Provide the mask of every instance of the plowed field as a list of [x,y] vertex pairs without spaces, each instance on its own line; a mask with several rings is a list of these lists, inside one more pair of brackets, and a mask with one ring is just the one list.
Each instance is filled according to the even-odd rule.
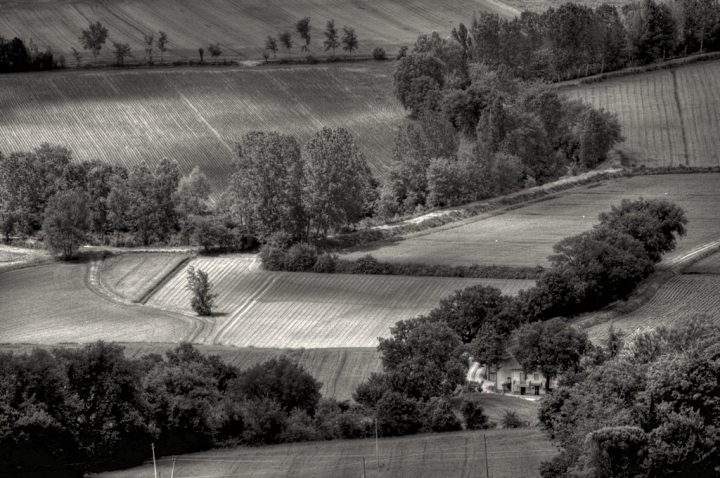
[[[112,42],[129,42],[134,57],[126,61],[145,60],[143,33],[165,31],[170,41],[164,60],[190,59],[199,60],[198,49],[212,42],[220,43],[224,58],[241,59],[261,59],[266,37],[288,29],[294,35],[295,45],[291,52],[295,57],[304,57],[294,25],[300,18],[311,17],[311,52],[324,55],[323,32],[327,20],[335,19],[338,29],[345,25],[355,28],[359,39],[359,49],[356,54],[368,55],[376,45],[394,53],[402,45],[412,44],[417,36],[436,30],[446,35],[460,22],[469,23],[474,11],[487,11],[497,13],[507,18],[519,13],[501,2],[490,0],[360,0],[352,2],[338,2],[327,0],[96,0],[51,1],[40,0],[0,0],[0,31],[6,37],[18,36],[27,40],[31,38],[39,46],[51,45],[55,51],[66,55],[68,63],[74,63],[70,47],[81,49],[77,38],[89,22],[101,21],[109,30],[109,38],[99,57],[99,62],[112,63]],[[85,51],[84,63],[92,61],[92,56]],[[154,60],[159,62],[160,54],[156,50]],[[288,56],[283,50],[279,57]],[[208,52],[204,60],[211,60]]]
[[188,260],[188,256],[173,254],[147,254],[142,253],[117,256],[104,260],[100,276],[104,286],[113,293],[126,298],[133,302],[139,302],[164,278],[183,262]]
[[75,158],[81,160],[99,159],[106,162],[128,166],[146,161],[152,165],[165,157],[177,160],[186,175],[198,164],[209,178],[216,192],[226,186],[236,157],[236,144],[245,133],[252,131],[277,131],[295,136],[302,144],[323,127],[343,127],[352,133],[374,171],[379,173],[390,157],[396,128],[405,120],[405,112],[392,95],[392,63],[367,63],[351,67],[339,64],[325,66],[252,69],[184,69],[137,71],[77,72],[23,75],[0,75],[0,152],[30,151],[44,142],[63,145],[71,149]]
[[359,275],[266,272],[258,270],[260,259],[244,256],[194,259],[167,282],[148,301],[148,305],[189,313],[190,292],[186,290],[186,268],[192,266],[208,273],[218,296],[215,316],[210,331],[201,335],[203,343],[243,346],[297,348],[354,347],[375,347],[379,336],[388,336],[390,327],[399,320],[411,318],[427,312],[438,305],[439,300],[451,294],[455,290],[479,283],[496,286],[508,294],[516,294],[519,290],[531,287],[535,281]]
[[62,342],[89,342],[98,340],[121,341],[177,342],[189,339],[196,327],[196,320],[185,316],[140,306],[132,306],[115,303],[92,292],[87,286],[88,266],[83,263],[76,264],[59,263],[0,273],[0,342],[56,344]]
[[[695,315],[706,315],[720,322],[720,275],[688,275],[684,274],[675,277],[662,287],[648,303],[636,311],[613,321],[614,328],[628,333],[638,330],[646,330],[661,326],[668,326]],[[593,341],[599,341],[606,337],[610,322],[591,327],[587,332]]]
[[621,146],[634,163],[655,167],[684,165],[692,167],[720,166],[720,137],[717,133],[720,126],[720,62],[713,61],[615,79],[583,86],[566,91],[573,97],[618,114],[627,140]]
[[381,261],[396,262],[420,262],[455,265],[488,264],[521,266],[548,265],[546,257],[552,253],[552,246],[563,238],[583,232],[598,222],[598,215],[625,199],[649,198],[665,198],[683,207],[689,219],[688,234],[678,242],[678,249],[667,256],[666,261],[679,257],[699,246],[720,239],[720,174],[680,174],[672,175],[641,176],[618,179],[570,190],[547,199],[496,216],[483,219],[474,218],[406,236],[396,241],[366,246],[346,255],[349,260],[369,253]]
[[[320,442],[272,446],[222,449],[176,457],[174,474],[175,478],[207,478],[259,476],[273,478],[279,477],[354,478],[363,476],[363,457],[366,461],[365,477],[370,478],[378,477],[411,478],[464,477],[484,476],[486,466],[484,438],[487,442],[487,468],[493,478],[511,478],[539,476],[538,468],[541,462],[550,460],[558,452],[539,429],[492,430],[420,435],[396,438],[381,438],[379,442],[379,463],[375,462],[375,439]],[[153,474],[153,465],[151,461],[144,466],[120,471],[104,473],[100,476],[110,478],[144,478]],[[172,465],[171,457],[158,460],[157,471],[164,476],[170,476]]]

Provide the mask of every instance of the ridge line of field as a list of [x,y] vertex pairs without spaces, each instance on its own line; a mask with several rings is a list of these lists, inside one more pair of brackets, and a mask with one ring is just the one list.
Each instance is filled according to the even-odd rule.
[[676,70],[672,69],[671,74],[673,81],[673,87],[674,97],[678,111],[682,141],[683,141],[685,161],[685,165],[689,167],[689,161],[688,146],[686,130],[682,108],[679,93],[677,79]]
[[135,302],[145,305],[148,301],[161,287],[175,276],[194,256],[187,256],[180,261],[166,274],[162,276],[147,288],[147,289]]

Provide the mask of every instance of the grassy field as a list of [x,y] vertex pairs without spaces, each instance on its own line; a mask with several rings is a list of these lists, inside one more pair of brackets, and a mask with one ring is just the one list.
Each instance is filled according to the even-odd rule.
[[51,256],[46,250],[31,249],[27,249],[7,246],[0,244],[0,272],[18,268],[33,264],[44,262],[53,260]]
[[[195,345],[202,354],[220,356],[222,360],[243,370],[262,362],[284,355],[298,362],[306,371],[323,384],[321,391],[324,397],[348,400],[359,384],[367,379],[371,373],[383,371],[380,356],[375,348],[294,349],[273,349],[249,347],[245,348],[219,346]],[[148,343],[128,342],[118,344],[124,346],[126,357],[135,358],[150,354],[162,354],[178,345],[169,343]],[[29,353],[34,347],[53,348],[49,345],[25,344],[0,344],[0,352]],[[64,344],[63,347],[81,347],[77,344]],[[520,405],[513,402],[509,404],[516,408]],[[486,396],[480,396],[478,400],[486,399]]]
[[309,67],[272,67],[256,69],[226,68],[116,71],[10,75],[0,75],[0,102],[3,106],[3,114],[0,118],[0,152],[30,151],[44,142],[63,145],[71,149],[75,158],[82,160],[95,159],[128,166],[146,161],[152,165],[165,157],[177,160],[186,175],[197,164],[209,178],[216,191],[225,187],[232,170],[236,144],[245,133],[252,131],[277,131],[295,136],[302,144],[323,127],[344,127],[352,133],[374,171],[378,172],[390,160],[392,144],[397,127],[405,121],[405,112],[392,95],[392,63],[367,62],[350,66],[339,64]]
[[639,176],[613,180],[569,190],[497,216],[472,218],[438,228],[409,235],[395,241],[366,246],[342,256],[350,260],[369,253],[381,261],[396,262],[420,262],[455,265],[486,264],[521,266],[548,265],[546,257],[552,253],[552,246],[563,238],[583,232],[598,222],[598,214],[620,203],[622,199],[653,198],[666,198],[684,208],[689,219],[688,234],[678,242],[678,247],[666,260],[680,256],[696,246],[720,239],[720,174],[679,174],[673,175]]
[[474,401],[481,405],[484,413],[488,416],[491,421],[500,424],[506,410],[514,411],[523,420],[534,426],[538,421],[538,413],[540,406],[540,401],[524,399],[517,396],[491,393],[466,393],[461,396],[451,398],[451,402],[454,408],[459,410],[462,401],[466,399]]
[[100,275],[103,285],[114,294],[128,299],[133,302],[141,302],[158,284],[163,279],[182,263],[188,260],[188,256],[175,254],[147,254],[142,253],[115,256],[104,261]]
[[720,166],[720,137],[717,133],[720,126],[720,61],[695,64],[669,70],[663,70],[615,79],[566,90],[568,95],[618,114],[627,140],[620,146],[633,163],[655,167],[685,165],[690,167],[707,166]]
[[[356,54],[368,55],[376,45],[394,54],[401,45],[411,45],[418,36],[436,30],[446,35],[460,22],[469,23],[474,12],[494,12],[508,18],[518,13],[509,6],[494,0],[361,0],[351,2],[340,2],[325,0],[116,0],[109,1],[93,0],[56,1],[35,0],[0,0],[0,31],[6,37],[18,36],[27,40],[31,38],[39,46],[51,45],[54,51],[65,54],[68,63],[74,64],[71,47],[81,50],[78,40],[82,28],[86,28],[89,21],[101,21],[109,30],[109,39],[99,58],[99,62],[112,63],[112,42],[128,42],[135,57],[126,61],[145,61],[143,33],[165,31],[170,41],[164,60],[190,59],[199,60],[198,48],[217,42],[223,51],[221,58],[231,58],[236,60],[261,59],[266,37],[287,30],[293,34],[295,44],[291,52],[293,57],[302,58],[307,54],[300,51],[300,39],[293,26],[300,18],[311,18],[311,53],[325,56],[322,33],[328,20],[334,19],[339,30],[344,25],[355,28],[359,39],[359,48]],[[92,62],[92,56],[84,51],[84,63]],[[287,51],[280,51],[279,58],[287,57]],[[154,60],[159,61],[161,56],[156,49]],[[209,51],[205,56],[206,62],[211,60]]]
[[166,282],[148,301],[148,305],[189,313],[190,292],[185,289],[187,267],[192,266],[207,272],[218,296],[216,300],[216,314],[210,327],[197,338],[204,343],[243,346],[297,348],[356,347],[375,347],[379,336],[388,336],[390,327],[399,320],[411,318],[427,312],[438,305],[439,300],[449,295],[455,290],[479,283],[493,285],[510,295],[533,285],[535,281],[417,277],[268,272],[259,270],[259,259],[255,256],[227,256],[218,258],[198,258],[193,260]]
[[85,263],[58,263],[0,273],[0,343],[13,342],[56,344],[63,342],[88,342],[96,340],[178,342],[191,336],[197,327],[196,320],[180,315],[141,306],[131,306],[115,303],[95,294],[87,287],[88,267]]
[[[476,431],[411,436],[407,437],[379,439],[379,464],[375,460],[375,441],[371,439],[306,443],[252,448],[220,449],[177,457],[174,474],[176,478],[207,478],[257,476],[278,477],[356,478],[363,476],[363,458],[366,459],[366,478],[381,477],[406,478],[466,477],[485,476],[485,458],[484,439],[487,440],[487,466],[493,478],[513,478],[538,475],[539,464],[551,458],[558,453],[539,429],[525,429]],[[153,466],[151,461],[144,466],[100,475],[105,478],[144,478],[153,474]],[[158,460],[157,470],[164,476],[171,476],[172,459],[168,457]]]
[[[660,326],[668,326],[695,315],[706,315],[720,322],[720,275],[683,274],[675,277],[666,283],[647,304],[634,312],[616,319],[612,322],[616,330],[621,330],[628,333],[638,330],[645,330]],[[606,322],[589,328],[587,333],[593,341],[597,342],[606,337],[610,322]]]
[[716,253],[694,264],[688,268],[684,270],[684,274],[720,274],[720,253]]

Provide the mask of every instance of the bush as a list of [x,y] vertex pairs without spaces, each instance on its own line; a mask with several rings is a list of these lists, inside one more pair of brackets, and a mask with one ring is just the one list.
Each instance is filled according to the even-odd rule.
[[497,425],[489,420],[489,418],[485,415],[481,406],[475,402],[466,400],[463,403],[461,407],[461,411],[465,424],[465,428],[468,430],[473,430],[494,428]]
[[380,436],[387,437],[414,434],[421,430],[422,424],[420,410],[416,401],[396,392],[386,392],[376,405],[377,426]]
[[513,428],[525,428],[528,424],[520,418],[516,412],[510,410],[506,410],[503,417],[501,421],[501,426],[506,429]]
[[372,256],[368,254],[357,259],[352,269],[352,273],[357,274],[382,274],[383,270],[378,260]]
[[462,425],[453,412],[451,404],[448,400],[440,398],[434,398],[424,404],[423,415],[423,431],[430,432],[449,432],[462,430]]
[[318,258],[318,252],[314,245],[306,243],[299,243],[290,247],[290,248],[285,256],[285,270],[297,272],[308,272],[313,270]]
[[317,64],[319,61],[314,55],[310,54],[308,54],[305,58],[305,62],[309,64]]
[[286,262],[286,253],[281,248],[267,244],[261,248],[260,257],[263,265],[266,270],[273,271],[281,271],[285,270]]
[[373,60],[386,60],[387,58],[386,53],[384,49],[380,47],[375,47],[373,51],[372,52],[372,56]]
[[244,425],[243,438],[246,443],[250,445],[258,445],[278,443],[283,439],[285,430],[287,423],[287,418],[280,405],[273,400],[266,398],[250,400],[245,403],[243,411],[243,419]]
[[286,422],[286,426],[281,435],[280,441],[285,442],[299,442],[314,441],[321,438],[315,425],[311,417],[304,411],[295,408],[290,414]]
[[336,264],[338,260],[338,256],[335,254],[324,253],[319,255],[315,263],[314,272],[323,273],[331,273],[335,272]]
[[399,51],[396,57],[397,60],[399,60],[407,56],[408,48],[407,46],[402,46]]

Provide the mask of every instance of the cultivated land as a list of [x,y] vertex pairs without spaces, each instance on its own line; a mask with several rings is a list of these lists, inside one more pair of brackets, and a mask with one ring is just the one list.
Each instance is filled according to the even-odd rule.
[[141,253],[137,254],[127,254],[105,259],[99,277],[105,287],[114,294],[128,299],[133,302],[141,302],[159,283],[163,279],[184,262],[188,260],[189,256],[173,254],[152,254]]
[[[87,28],[88,22],[100,21],[108,28],[110,36],[99,60],[106,63],[114,62],[111,54],[112,42],[128,42],[137,61],[144,61],[143,33],[165,31],[170,41],[164,60],[199,60],[198,49],[218,41],[223,51],[221,58],[231,58],[236,60],[261,59],[266,37],[287,30],[293,34],[295,44],[291,52],[298,58],[304,58],[306,53],[300,51],[300,39],[293,26],[300,18],[311,17],[311,53],[325,55],[322,43],[325,38],[322,33],[328,20],[334,19],[339,30],[344,25],[355,28],[361,45],[356,54],[368,55],[376,45],[394,53],[402,45],[411,45],[419,35],[437,30],[447,35],[459,22],[470,23],[473,12],[492,12],[508,18],[520,13],[503,3],[493,0],[361,0],[350,2],[322,0],[77,0],[73,2],[37,0],[1,0],[0,34],[6,37],[18,36],[26,40],[31,38],[40,48],[50,44],[54,51],[65,54],[67,62],[74,64],[71,47],[81,50],[78,40],[82,28]],[[84,64],[93,61],[89,52],[84,52]],[[159,61],[161,56],[156,49],[154,60]],[[287,57],[287,51],[280,51],[278,57]],[[341,57],[345,52],[339,49],[336,54]],[[210,54],[206,51],[205,60],[210,61]]]
[[[373,439],[335,441],[247,448],[221,449],[177,457],[174,476],[178,478],[236,476],[339,478],[363,476],[363,457],[365,457],[367,477],[420,478],[484,476],[485,461],[484,436],[487,440],[488,469],[494,478],[514,478],[528,476],[537,476],[540,463],[553,457],[558,452],[538,429],[515,429],[449,433],[380,439],[379,471],[375,461],[375,443]],[[100,474],[106,478],[143,478],[153,474],[153,466],[151,461],[142,467]],[[172,465],[171,457],[158,460],[157,470],[164,476],[170,476]]]
[[140,306],[132,306],[113,302],[97,294],[88,287],[90,278],[88,263],[57,263],[0,273],[0,302],[2,309],[0,316],[0,342],[55,344],[63,342],[90,342],[98,340],[115,341],[137,341],[178,342],[190,338],[197,327],[196,320],[182,315]]
[[197,258],[188,263],[150,297],[148,305],[190,314],[190,293],[186,288],[186,270],[191,266],[207,272],[217,294],[215,316],[210,319],[204,331],[198,335],[196,340],[201,343],[243,346],[297,348],[356,347],[376,347],[378,337],[388,337],[390,328],[399,320],[413,318],[435,308],[441,299],[451,294],[455,290],[482,283],[500,288],[505,294],[515,294],[534,285],[534,281],[362,275],[271,272],[259,270],[260,260],[254,256],[228,256],[217,258]]
[[[243,370],[276,357],[285,355],[297,361],[306,371],[323,384],[321,392],[325,397],[348,401],[359,384],[367,379],[372,372],[382,372],[380,355],[375,348],[289,349],[240,348],[219,346],[195,345],[200,352],[207,355],[218,355],[224,361]],[[150,354],[162,354],[178,345],[166,343],[144,343],[130,342],[118,344],[124,347],[126,356],[136,358]],[[39,345],[31,344],[0,344],[0,352],[27,353]],[[518,400],[508,402],[506,408],[510,407],[522,411],[529,406],[523,401]],[[81,347],[77,344],[62,344],[63,347]],[[49,350],[54,346],[40,346]]]
[[352,133],[376,174],[389,160],[397,127],[405,121],[405,112],[392,95],[393,62],[365,62],[352,65],[336,64],[309,67],[221,68],[82,72],[0,75],[0,103],[4,107],[0,119],[0,148],[4,154],[14,151],[30,151],[45,142],[69,147],[77,160],[99,159],[105,162],[130,166],[146,161],[153,165],[165,157],[177,160],[184,174],[188,174],[195,165],[199,165],[210,180],[216,192],[226,187],[232,171],[232,161],[237,157],[236,145],[245,133],[252,131],[275,131],[293,135],[302,144],[323,127],[343,127]]
[[[695,315],[706,315],[716,321],[720,321],[720,276],[716,274],[683,274],[673,278],[664,285],[647,304],[634,312],[616,319],[612,321],[615,329],[629,333],[640,330],[647,330],[662,326],[669,326]],[[611,322],[607,322],[588,328],[588,335],[595,343],[606,337]]]
[[54,260],[47,251],[42,250],[15,248],[17,247],[11,247],[0,244],[0,272],[1,272],[47,261]]
[[396,240],[365,246],[342,257],[352,259],[369,253],[381,261],[396,262],[421,262],[437,264],[462,265],[472,264],[525,266],[548,265],[546,257],[552,253],[552,246],[563,238],[583,232],[597,223],[599,214],[620,203],[622,199],[653,198],[665,198],[684,208],[690,222],[687,235],[679,241],[677,249],[665,258],[666,262],[680,257],[697,247],[720,239],[720,174],[678,174],[629,177],[584,186],[554,195],[520,208],[492,217],[480,216],[426,231],[407,235]]
[[716,253],[694,264],[682,272],[685,274],[720,274],[720,253]]
[[620,145],[620,150],[626,153],[632,163],[652,167],[675,166],[682,165],[694,167],[720,166],[720,138],[717,133],[720,125],[720,62],[713,61],[614,79],[565,90],[569,96],[618,114],[626,141]]

